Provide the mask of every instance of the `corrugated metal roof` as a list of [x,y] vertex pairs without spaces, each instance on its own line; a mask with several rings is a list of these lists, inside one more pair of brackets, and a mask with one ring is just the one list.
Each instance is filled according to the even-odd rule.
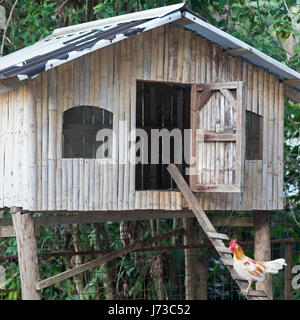
[[[0,59],[0,79],[16,76],[21,80],[25,79],[29,77],[33,77],[42,72],[96,50],[137,34],[180,19],[184,16],[186,20],[185,28],[193,31],[205,38],[227,49],[244,48],[248,54],[239,54],[254,64],[262,67],[277,75],[282,79],[291,79],[295,78],[300,79],[300,74],[265,54],[206,22],[187,8],[184,3],[115,17],[81,24],[58,29],[53,32],[50,36],[26,48],[17,51]],[[296,88],[300,90],[300,85]]]

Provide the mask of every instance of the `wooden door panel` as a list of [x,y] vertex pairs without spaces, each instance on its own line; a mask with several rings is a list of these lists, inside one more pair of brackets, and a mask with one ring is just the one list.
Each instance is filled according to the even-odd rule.
[[243,103],[244,91],[244,83],[241,81],[235,82],[204,84],[196,84],[192,86],[191,95],[191,127],[192,131],[191,144],[191,159],[194,159],[194,163],[191,167],[190,184],[191,189],[195,192],[241,192],[243,184],[243,168],[245,148],[245,103]]

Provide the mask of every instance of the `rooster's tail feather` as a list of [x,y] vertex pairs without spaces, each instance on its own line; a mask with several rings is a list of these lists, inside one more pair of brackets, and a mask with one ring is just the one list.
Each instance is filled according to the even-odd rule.
[[264,263],[266,268],[266,272],[268,272],[274,274],[279,273],[277,272],[283,268],[283,266],[287,265],[285,261],[285,259],[281,258],[279,259],[278,259],[270,261]]

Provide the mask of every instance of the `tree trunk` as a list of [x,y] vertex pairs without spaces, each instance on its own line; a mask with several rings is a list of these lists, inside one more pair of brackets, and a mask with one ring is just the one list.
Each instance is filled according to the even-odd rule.
[[17,243],[20,274],[21,281],[22,299],[25,300],[41,300],[40,291],[36,290],[36,284],[39,280],[38,260],[37,255],[37,248],[33,218],[30,214],[21,214],[21,208],[12,207],[11,210],[14,228],[15,230]]
[[[110,274],[109,265],[107,262],[106,264],[102,265],[103,279],[103,284],[105,291],[106,300],[115,300],[113,281]],[[107,247],[107,242],[109,238],[105,229],[104,224],[95,223],[94,225],[96,233],[95,235],[96,241],[93,247],[97,250],[101,250],[100,236],[101,234],[102,238],[105,242],[105,249],[109,249]]]
[[[271,221],[271,217],[269,212],[256,211],[253,213],[254,221],[254,256],[255,260],[262,261],[267,261],[271,260],[271,248],[270,237]],[[272,285],[272,276],[269,274],[267,274],[265,280],[262,282],[256,282],[256,290],[264,290],[267,295],[269,300],[273,300]]]
[[[75,251],[75,252],[79,252],[82,251],[81,246],[80,236],[79,225],[73,223],[71,232],[72,232],[73,243]],[[81,273],[80,275],[76,275],[74,276],[74,280],[76,287],[77,292],[80,299],[81,300],[85,299],[84,298],[84,283],[83,276]],[[75,267],[79,266],[83,263],[82,260],[82,256],[76,254],[73,258],[74,263]]]

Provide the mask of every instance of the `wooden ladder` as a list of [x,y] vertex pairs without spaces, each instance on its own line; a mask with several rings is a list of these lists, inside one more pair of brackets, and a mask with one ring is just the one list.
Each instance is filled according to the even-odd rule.
[[[236,282],[240,289],[241,290],[246,289],[248,285],[248,281],[242,278],[237,274],[233,268],[233,261],[232,254],[229,248],[225,246],[223,240],[230,240],[226,234],[218,233],[199,204],[193,193],[186,182],[178,169],[174,164],[170,164],[167,168],[171,176],[176,183],[179,189],[185,198],[191,209],[195,215],[200,225],[213,245],[216,250],[220,256],[221,260],[225,266],[229,269],[231,276]],[[266,300],[267,296],[265,292],[261,290],[249,290],[248,294],[246,298],[249,300]]]

